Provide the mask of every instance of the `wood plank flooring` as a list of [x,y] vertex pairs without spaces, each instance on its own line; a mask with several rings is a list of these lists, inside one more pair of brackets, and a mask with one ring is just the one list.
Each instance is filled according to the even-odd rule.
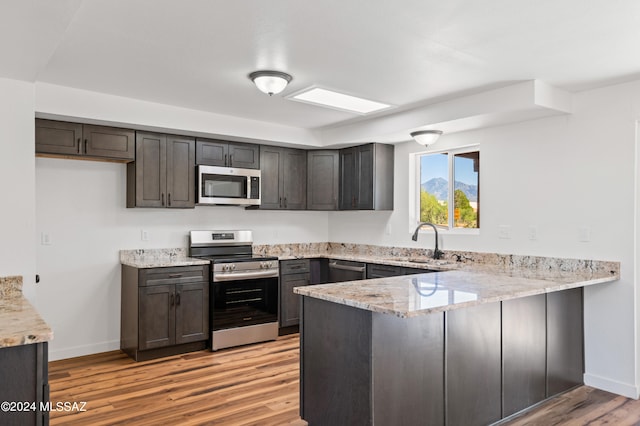
[[[299,416],[299,334],[281,337],[276,341],[213,352],[203,351],[137,363],[118,351],[53,362],[49,363],[50,396],[52,402],[86,402],[86,412],[51,412],[51,425],[111,425],[116,424],[139,425],[274,425],[306,426]],[[640,425],[640,402],[584,386],[582,386],[555,398],[518,417],[502,422],[500,426],[611,425]]]
[[281,337],[276,341],[213,352],[203,351],[137,363],[118,351],[53,362],[49,363],[50,398],[52,402],[86,402],[86,412],[51,412],[51,425],[103,425],[120,424],[143,425],[201,425],[205,424],[226,425],[306,425],[299,416],[299,338],[296,334]]

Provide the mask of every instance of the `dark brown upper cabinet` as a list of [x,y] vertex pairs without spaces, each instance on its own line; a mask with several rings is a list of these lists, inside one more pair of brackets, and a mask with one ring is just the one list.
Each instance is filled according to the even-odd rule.
[[46,156],[85,159],[95,159],[109,161],[118,161],[129,162],[135,159],[135,134],[134,130],[84,124],[72,123],[51,120],[35,119],[35,137],[36,155],[41,156]]
[[127,164],[127,207],[191,208],[195,207],[195,139],[187,137],[152,133],[136,132],[136,162]]
[[306,210],[307,154],[306,150],[266,146],[262,146],[260,150],[261,178],[261,209]]
[[260,154],[259,145],[209,139],[198,139],[196,142],[196,164],[203,165],[230,167],[253,169],[260,169]]
[[314,150],[307,152],[307,210],[337,210],[339,197],[339,150]]
[[393,210],[394,153],[394,145],[372,143],[340,150],[340,197],[339,206],[340,210]]

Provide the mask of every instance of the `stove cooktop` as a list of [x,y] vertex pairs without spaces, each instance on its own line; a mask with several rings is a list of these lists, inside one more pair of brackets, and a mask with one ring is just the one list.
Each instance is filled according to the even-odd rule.
[[224,256],[203,256],[198,258],[209,260],[216,264],[223,263],[237,263],[257,261],[276,261],[279,259],[274,256],[268,256],[254,255],[252,256],[240,256],[236,257]]

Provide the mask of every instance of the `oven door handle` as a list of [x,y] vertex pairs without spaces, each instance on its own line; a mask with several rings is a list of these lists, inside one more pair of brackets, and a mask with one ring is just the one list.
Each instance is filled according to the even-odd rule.
[[222,273],[213,273],[213,282],[238,280],[260,278],[277,277],[279,276],[278,271],[260,271],[256,272],[244,272]]

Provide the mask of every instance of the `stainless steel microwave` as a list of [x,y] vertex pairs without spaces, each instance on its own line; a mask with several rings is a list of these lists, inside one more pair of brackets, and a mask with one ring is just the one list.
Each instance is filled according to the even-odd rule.
[[197,201],[198,204],[236,205],[242,206],[251,205],[260,205],[260,193],[261,187],[260,180],[261,174],[260,170],[226,167],[197,165],[197,188],[198,192]]

